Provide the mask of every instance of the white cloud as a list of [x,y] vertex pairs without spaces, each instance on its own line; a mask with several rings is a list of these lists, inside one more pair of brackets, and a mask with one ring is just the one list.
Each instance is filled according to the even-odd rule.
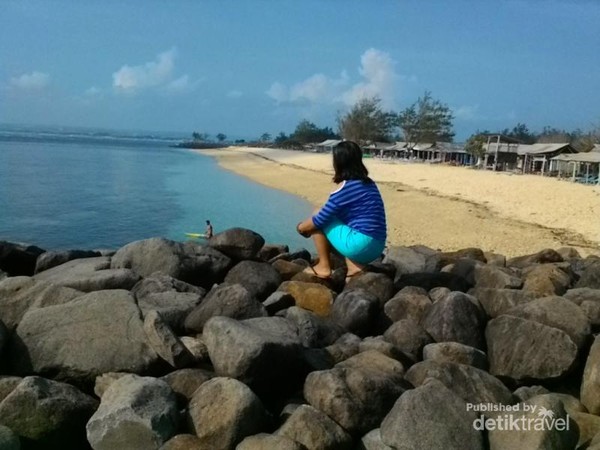
[[478,119],[479,105],[464,105],[457,108],[453,109],[454,116],[458,119],[465,120],[471,120]]
[[45,88],[49,85],[50,79],[49,75],[45,73],[35,71],[33,72],[20,75],[22,76],[11,78],[10,80],[10,84],[12,87],[24,90],[41,90]]
[[[148,62],[142,65],[134,66],[124,65],[117,71],[113,73],[113,86],[120,91],[129,92],[133,92],[141,89],[158,86],[167,83],[171,80],[174,69],[174,60],[176,56],[176,51],[174,48],[158,55],[155,61]],[[182,78],[175,80],[180,86],[185,83]]]
[[395,89],[399,80],[404,79],[395,72],[394,63],[389,54],[375,49],[368,49],[361,57],[361,65],[358,72],[362,79],[350,86],[350,78],[346,71],[342,71],[338,78],[329,77],[321,73],[315,74],[302,81],[294,84],[289,87],[280,82],[273,83],[266,94],[280,103],[288,102],[293,103],[333,103],[340,102],[352,105],[362,98],[377,96],[381,98],[383,107],[393,108],[395,101]]
[[230,98],[235,99],[240,98],[244,95],[243,94],[241,91],[237,90],[232,90],[227,93],[227,97]]
[[193,91],[197,87],[201,80],[192,81],[189,76],[186,74],[174,80],[169,82],[166,87],[169,92],[176,93],[182,93],[189,92]]

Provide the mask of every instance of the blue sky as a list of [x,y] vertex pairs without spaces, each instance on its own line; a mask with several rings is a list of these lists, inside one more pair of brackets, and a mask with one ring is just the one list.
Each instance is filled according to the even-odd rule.
[[0,6],[0,123],[96,127],[135,130],[223,133],[231,137],[255,138],[264,133],[292,132],[299,121],[306,118],[321,126],[336,127],[336,117],[363,96],[379,95],[385,107],[398,111],[410,105],[427,90],[454,109],[457,140],[464,139],[477,129],[498,130],[524,121],[533,131],[549,126],[588,129],[600,123],[600,1],[573,0],[417,0],[397,1],[335,0],[123,1],[3,0]]

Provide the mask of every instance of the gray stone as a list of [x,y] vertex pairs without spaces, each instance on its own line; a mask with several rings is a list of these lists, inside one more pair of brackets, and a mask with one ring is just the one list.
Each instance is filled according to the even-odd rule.
[[423,360],[432,360],[438,362],[450,362],[469,365],[483,370],[487,370],[489,364],[485,353],[478,349],[455,342],[445,342],[441,343],[434,343],[426,345],[423,349]]
[[523,282],[520,277],[516,276],[514,272],[508,269],[494,266],[484,265],[474,269],[474,283],[477,288],[508,289],[521,289]]
[[179,398],[181,403],[185,404],[192,399],[194,393],[201,385],[215,376],[213,373],[203,369],[189,368],[174,371],[160,378],[168,384]]
[[374,337],[366,337],[359,345],[358,352],[365,352],[370,350],[374,350],[379,352],[408,366],[412,365],[417,359],[415,356],[402,351],[391,343],[384,340],[383,336],[378,336]]
[[399,292],[385,304],[384,309],[385,315],[393,322],[404,319],[410,319],[419,324],[423,318],[432,306],[432,302],[425,290],[406,287]]
[[523,285],[523,291],[530,293],[537,297],[543,297],[556,295],[560,296],[564,294],[570,286],[572,281],[569,275],[559,268],[550,264],[545,264],[533,267],[523,273],[524,282]]
[[0,403],[0,423],[8,427],[16,434],[33,442],[41,448],[82,449],[85,445],[85,433],[83,432],[85,424],[96,408],[98,404],[96,400],[70,385],[34,376],[24,378],[20,384]]
[[160,450],[206,450],[206,448],[197,436],[189,434],[178,434],[167,441],[164,445],[160,447]]
[[381,307],[393,296],[396,291],[394,287],[393,280],[383,273],[365,272],[351,277],[344,290],[353,290],[362,289],[379,299],[379,303]]
[[582,381],[580,398],[582,403],[590,413],[600,415],[600,336],[597,336],[595,339],[587,357]]
[[10,357],[12,370],[17,374],[37,373],[41,374],[48,373],[59,379],[94,382],[95,377],[104,373],[124,371],[138,373],[143,373],[151,369],[159,360],[158,356],[148,344],[144,331],[140,312],[129,292],[122,290],[109,290],[89,293],[70,303],[29,311],[23,318],[16,331],[15,338],[11,340]]
[[[428,292],[424,289],[421,290],[428,295],[431,300],[432,304],[440,300],[447,297],[452,291],[446,287],[435,287]],[[416,289],[420,289],[422,288],[414,288]],[[403,288],[406,289],[408,288]]]
[[34,273],[39,273],[67,262],[75,259],[88,258],[102,256],[99,251],[77,250],[69,250],[65,251],[48,251],[39,255],[36,261]]
[[242,228],[231,228],[215,235],[208,242],[209,246],[216,249],[234,260],[243,260],[254,259],[263,246],[265,241],[263,237],[251,230]]
[[123,289],[128,290],[132,288],[140,278],[136,273],[128,269],[110,269],[110,257],[99,257],[79,259],[73,260],[39,273],[34,276],[35,280],[48,282],[62,286],[69,287],[80,291],[87,292],[112,289]]
[[0,425],[0,450],[20,450],[21,446],[19,438],[11,429],[3,425]]
[[543,380],[559,378],[569,373],[577,360],[578,348],[571,338],[564,332],[558,329],[532,321],[512,316],[503,315],[487,323],[486,336],[490,366],[490,373],[496,376],[505,377],[516,381],[525,380]]
[[430,335],[419,325],[411,320],[399,320],[389,327],[384,334],[384,339],[392,344],[401,351],[412,355],[419,358],[425,346],[433,341]]
[[0,270],[4,271],[10,276],[29,276],[33,275],[36,261],[39,255],[45,252],[44,250],[35,246],[29,246],[2,241],[0,241]]
[[352,447],[352,438],[343,428],[321,411],[308,405],[300,405],[277,431],[276,435],[285,436],[304,445],[307,449],[314,450],[350,450]]
[[472,288],[468,293],[474,296],[482,306],[487,316],[493,318],[497,317],[505,313],[509,310],[515,307],[530,301],[536,298],[531,294],[521,290],[511,289]]
[[262,433],[245,438],[241,443],[236,446],[236,450],[307,450],[305,446],[294,440],[285,436],[279,435],[274,435],[263,433]]
[[600,301],[593,301],[585,300],[580,304],[580,308],[589,320],[592,327],[596,327],[600,326]]
[[393,450],[392,448],[384,444],[381,437],[380,429],[379,428],[372,430],[363,436],[357,446],[357,450]]
[[484,450],[484,439],[482,433],[474,429],[473,424],[476,418],[475,412],[468,411],[466,403],[459,397],[437,380],[429,380],[423,385],[412,390],[407,391],[399,398],[381,424],[381,436],[384,444],[398,450],[411,450],[421,448],[431,450]]
[[336,297],[331,311],[330,318],[346,330],[359,336],[367,336],[374,330],[380,310],[379,299],[375,294],[361,288],[362,289],[350,289],[346,290]]
[[190,402],[188,412],[190,426],[205,448],[216,450],[227,450],[232,449],[246,437],[264,431],[267,425],[267,414],[260,400],[245,384],[230,378],[213,378],[200,386],[195,392]]
[[279,259],[272,263],[272,267],[279,273],[283,281],[288,281],[292,279],[296,275],[304,270],[309,264],[302,260],[306,265],[301,264],[297,264],[283,259]]
[[577,288],[581,288],[600,289],[600,260],[598,260],[590,263],[585,269],[582,274],[580,278],[577,282],[575,286]]
[[510,267],[523,268],[537,264],[541,264],[558,262],[562,262],[563,260],[562,256],[553,249],[545,249],[541,251],[534,254],[527,255],[511,258],[506,262],[506,266]]
[[286,253],[289,253],[289,249],[288,245],[276,244],[264,244],[258,253],[257,258],[262,261],[267,262],[279,255]]
[[22,377],[8,376],[0,376],[0,403],[19,385],[22,380]]
[[181,342],[192,355],[196,363],[204,363],[209,361],[208,350],[203,340],[197,337],[195,338],[187,336],[182,336],[178,338]]
[[520,402],[524,402],[530,399],[539,395],[549,394],[551,392],[542,386],[535,385],[537,386],[523,386],[515,390],[513,394],[516,399]]
[[435,378],[460,397],[466,402],[473,404],[487,403],[502,404],[512,404],[515,400],[510,392],[502,382],[487,372],[468,365],[449,362],[438,362],[427,360],[414,365],[406,372],[405,379],[415,386],[421,386],[427,378]]
[[157,354],[174,368],[178,369],[190,366],[195,362],[195,358],[165,322],[157,311],[152,310],[147,313],[144,319],[143,327],[150,345]]
[[286,309],[295,305],[295,301],[293,297],[289,294],[284,292],[278,291],[274,291],[264,302],[263,300],[263,305],[269,315],[273,315],[279,311]]
[[100,406],[86,425],[88,441],[95,450],[112,450],[116,449],[141,450],[148,450],[157,449],[175,433],[178,425],[178,413],[175,395],[167,383],[158,379],[133,375],[126,375],[112,383],[105,392],[102,398]]
[[102,398],[105,392],[112,383],[125,376],[130,375],[130,373],[124,372],[108,372],[96,377],[94,387],[94,392],[98,398]]
[[264,262],[246,261],[241,261],[228,272],[225,278],[225,282],[232,284],[239,284],[245,287],[253,298],[263,301],[272,293],[273,293],[282,282],[282,278],[278,271],[269,264]]
[[562,296],[578,305],[585,301],[589,301],[600,302],[600,289],[582,288],[574,288],[569,290]]
[[297,327],[298,335],[304,347],[322,347],[333,344],[339,338],[344,334],[345,330],[339,325],[315,314],[310,311],[295,306],[287,309],[285,313],[285,318]]
[[398,247],[392,246],[387,248],[383,262],[386,263],[393,264],[396,268],[396,276],[398,277],[404,274],[416,273],[435,270],[436,262],[431,262],[427,253],[417,251],[417,249],[408,247]]
[[206,296],[200,305],[195,308],[187,317],[184,322],[187,332],[192,333],[198,333],[202,331],[207,321],[211,318],[217,316],[222,316],[237,319],[247,319],[257,317],[262,317],[268,315],[264,306],[253,297],[246,288],[238,284],[221,284],[212,289]]
[[345,360],[359,353],[359,347],[361,343],[361,339],[357,336],[350,333],[346,333],[336,340],[333,344],[326,347],[325,350],[331,357],[332,361],[336,364]]

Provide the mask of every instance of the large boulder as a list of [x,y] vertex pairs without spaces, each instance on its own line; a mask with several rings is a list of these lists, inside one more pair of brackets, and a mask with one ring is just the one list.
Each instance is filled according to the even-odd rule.
[[153,310],[159,312],[164,321],[175,331],[180,332],[184,331],[184,322],[187,315],[202,301],[206,290],[181,281],[160,272],[156,272],[150,276],[139,281],[131,290],[143,315]]
[[189,351],[157,311],[153,310],[146,314],[143,325],[144,330],[148,339],[148,343],[157,354],[172,367],[178,369],[194,365],[195,359],[191,352]]
[[16,330],[10,346],[10,367],[16,374],[49,374],[59,379],[93,382],[96,376],[108,372],[124,371],[138,373],[144,373],[154,367],[160,359],[150,347],[144,330],[140,312],[129,292],[122,290],[108,290],[89,293],[70,303],[32,310],[26,313]]
[[330,314],[335,295],[333,291],[321,284],[301,281],[288,281],[282,283],[277,290],[290,294],[294,298],[296,306],[309,310],[320,316],[327,316]]
[[507,289],[519,289],[522,287],[523,283],[522,279],[510,269],[488,265],[485,265],[474,268],[474,280],[476,288]]
[[246,261],[241,261],[228,272],[225,278],[225,282],[232,284],[239,284],[245,287],[253,297],[261,301],[265,300],[271,293],[275,291],[282,281],[282,278],[278,271],[269,264],[264,262]]
[[580,277],[575,286],[577,288],[581,288],[600,289],[600,260],[597,260],[590,263],[584,270]]
[[501,381],[483,370],[468,365],[450,362],[437,362],[430,359],[413,365],[407,372],[405,378],[414,386],[420,386],[429,378],[434,378],[441,382],[466,402],[473,404],[483,404],[487,403],[502,404],[513,404],[514,400],[512,394]]
[[571,288],[562,296],[569,300],[578,305],[581,305],[585,301],[597,302],[600,303],[600,288],[596,289],[588,288]]
[[434,256],[438,253],[433,250],[425,251],[418,251],[421,249],[414,247],[399,247],[391,246],[386,251],[383,261],[383,263],[392,264],[396,269],[396,277],[406,274],[425,272],[432,272],[436,270],[437,260]]
[[353,289],[351,290],[346,290],[336,297],[331,312],[330,318],[348,331],[362,337],[369,335],[375,327],[377,318],[380,311],[379,303],[380,301],[376,295],[364,289]]
[[577,360],[578,348],[569,335],[562,330],[529,320],[507,315],[502,315],[488,322],[486,330],[486,337],[490,367],[490,373],[499,377],[503,377],[517,381],[530,380],[547,380],[559,378],[570,372]]
[[35,266],[38,256],[45,252],[44,250],[35,246],[29,246],[2,241],[0,241],[0,270],[5,272],[10,276],[30,276],[34,274]]
[[404,319],[396,322],[386,330],[383,336],[386,341],[394,345],[394,347],[402,351],[411,355],[416,358],[420,358],[422,351],[425,346],[433,341],[432,338],[420,325],[409,319]]
[[130,243],[118,250],[112,258],[111,265],[112,269],[121,268],[131,269],[143,277],[147,277],[158,271],[185,282],[207,288],[211,287],[214,283],[221,282],[231,265],[231,261],[229,257],[209,246],[195,244],[191,242],[183,243],[173,241],[162,238],[151,238]]
[[168,384],[177,396],[180,404],[185,405],[191,400],[196,390],[204,383],[214,377],[214,373],[203,369],[189,368],[174,371],[160,378]]
[[503,314],[514,307],[530,301],[535,298],[532,294],[516,289],[503,289],[481,288],[477,287],[468,291],[468,294],[475,297],[483,308],[488,317],[494,318]]
[[385,303],[384,310],[385,315],[392,323],[404,319],[410,319],[419,324],[423,318],[432,306],[432,302],[427,293],[424,289],[411,287],[407,287],[399,291],[395,296]]
[[359,443],[358,442],[357,450],[393,450],[392,448],[384,444],[381,437],[381,433],[379,428],[377,428],[364,435]]
[[306,449],[317,450],[348,450],[352,449],[352,437],[337,423],[321,411],[309,405],[301,405],[290,415],[281,427],[277,430],[276,434],[280,436],[285,436],[303,445]]
[[320,348],[329,345],[333,343],[344,334],[345,330],[342,326],[325,318],[319,316],[307,310],[294,306],[292,306],[285,311],[285,317],[290,323],[294,325],[296,329],[301,342],[304,347],[315,348]]
[[436,342],[452,341],[457,342],[480,349],[485,348],[484,331],[486,322],[486,318],[479,306],[467,295],[456,292],[448,295],[444,298],[434,303],[421,322],[422,327],[431,335]]
[[0,449],[5,450],[21,450],[21,445],[20,440],[17,434],[16,434],[9,428],[4,425],[0,425]]
[[365,272],[358,275],[353,276],[346,285],[345,290],[352,290],[361,289],[366,291],[378,298],[381,306],[382,306],[393,296],[396,291],[394,285],[393,280],[383,273]]
[[246,437],[253,435],[265,430],[268,425],[268,416],[259,398],[244,384],[234,379],[217,377],[202,384],[193,395],[188,408],[188,422],[193,431],[199,438],[204,448],[218,450],[227,450],[232,449]]
[[279,255],[289,253],[289,246],[282,244],[264,244],[257,254],[257,258],[262,261],[267,262]]
[[282,281],[288,281],[298,274],[303,271],[306,267],[305,265],[294,263],[283,259],[279,259],[272,263],[272,267],[280,274]]
[[215,235],[207,242],[209,246],[221,252],[234,260],[247,260],[255,258],[265,243],[264,238],[257,233],[251,230],[242,228],[231,228]]
[[176,432],[179,419],[175,395],[167,383],[158,379],[133,375],[126,375],[113,382],[103,395],[100,406],[88,422],[86,427],[88,440],[95,450],[129,449],[134,450],[156,450]]
[[587,409],[592,414],[600,415],[600,336],[597,336],[590,350],[585,366],[581,388],[581,402]]
[[250,436],[244,439],[241,443],[236,446],[235,450],[307,450],[305,446],[290,438],[282,435],[274,435],[265,433],[261,433],[256,435]]
[[523,273],[524,282],[522,291],[530,293],[534,296],[539,297],[552,296],[556,295],[560,296],[564,294],[570,286],[572,281],[570,275],[558,267],[550,264],[546,264],[531,267]]
[[306,379],[304,387],[304,396],[311,405],[325,413],[346,430],[353,435],[360,436],[377,426],[389,411],[397,397],[405,390],[406,386],[402,380],[404,369],[401,363],[375,351],[368,351],[356,355],[336,365],[333,369],[322,371],[311,372]]
[[123,289],[128,290],[132,288],[140,278],[136,273],[128,269],[110,269],[110,257],[99,256],[101,257],[76,259],[36,274],[33,278],[39,281],[45,281],[62,286],[69,287],[80,291],[87,292],[112,289]]
[[56,285],[45,281],[37,281],[30,277],[21,276],[17,277],[13,277],[0,281],[0,318],[11,332],[17,326],[26,312],[30,309],[40,308],[67,303],[74,299],[83,295],[84,293],[74,289]]
[[523,268],[537,264],[553,263],[558,262],[562,262],[563,260],[562,256],[556,251],[552,249],[545,249],[533,254],[527,255],[511,258],[505,262],[507,267]]
[[287,389],[293,386],[294,381],[300,374],[302,365],[301,344],[295,328],[288,320],[279,317],[259,318],[240,321],[225,317],[214,317],[207,322],[203,332],[203,336],[212,362],[216,372],[220,376],[235,378],[247,384],[252,388],[261,391],[265,390],[274,392],[278,389]]
[[19,384],[0,404],[0,423],[7,426],[31,446],[26,448],[56,448],[77,450],[86,447],[84,428],[86,423],[99,404],[96,400],[70,385],[34,376],[24,378]]
[[100,252],[96,251],[82,250],[69,250],[65,251],[48,251],[39,255],[36,261],[35,272],[33,273],[38,273],[49,269],[75,259],[90,258],[102,256]]
[[395,449],[462,450],[481,450],[485,449],[483,434],[474,428],[474,423],[477,417],[474,412],[467,410],[467,403],[437,380],[428,380],[425,384],[415,389],[407,391],[397,400],[389,414],[385,418],[381,425],[381,435],[383,443]]
[[450,362],[469,365],[486,371],[488,367],[487,355],[479,349],[455,342],[443,342],[441,343],[433,343],[426,345],[423,349],[423,360],[432,360],[438,362]]
[[464,278],[456,274],[445,272],[427,272],[423,273],[414,273],[403,275],[396,279],[394,285],[397,292],[408,286],[420,287],[428,291],[429,291],[437,287],[445,287],[452,291],[467,292],[473,285]]
[[257,317],[263,317],[268,315],[266,310],[262,304],[251,295],[246,288],[239,284],[224,284],[215,287],[208,293],[204,299],[186,318],[184,324],[186,330],[190,333],[194,332],[198,333],[202,331],[207,321],[211,318],[217,316],[223,316],[241,320]]

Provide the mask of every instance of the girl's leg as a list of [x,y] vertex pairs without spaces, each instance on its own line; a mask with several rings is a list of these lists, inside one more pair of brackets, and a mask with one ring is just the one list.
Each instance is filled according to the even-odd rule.
[[345,258],[347,267],[347,277],[350,277],[358,273],[362,272],[365,267],[365,265],[356,262],[349,259],[350,258]]
[[313,266],[313,269],[316,274],[321,277],[327,277],[331,276],[331,262],[330,257],[331,247],[329,242],[326,236],[320,231],[317,231],[312,234],[312,236],[315,246],[319,260],[317,264]]

